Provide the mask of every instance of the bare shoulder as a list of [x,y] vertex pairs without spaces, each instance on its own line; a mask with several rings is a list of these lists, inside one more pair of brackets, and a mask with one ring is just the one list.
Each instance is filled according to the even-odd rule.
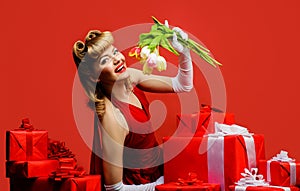
[[102,124],[103,128],[109,131],[112,131],[119,130],[127,132],[128,130],[128,126],[126,121],[125,118],[122,113],[118,108],[114,106],[108,98],[105,98],[105,113],[102,119]]
[[127,68],[128,71],[130,75],[131,81],[134,83],[138,83],[139,80],[142,74],[142,71],[139,70],[134,68]]

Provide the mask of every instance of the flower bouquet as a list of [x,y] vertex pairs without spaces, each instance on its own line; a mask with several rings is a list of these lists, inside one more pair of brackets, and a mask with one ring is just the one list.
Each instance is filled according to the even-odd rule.
[[167,26],[158,21],[155,17],[152,17],[154,24],[151,28],[150,33],[142,33],[139,37],[139,41],[138,45],[130,50],[129,56],[134,57],[139,60],[143,65],[143,70],[144,74],[151,74],[154,68],[160,71],[166,70],[166,66],[167,67],[165,58],[159,54],[159,47],[162,47],[175,54],[176,55],[180,55],[171,44],[168,40],[172,40],[175,32],[178,41],[182,46],[192,50],[204,60],[208,63],[215,67],[222,64],[220,63],[210,56],[210,51],[201,45],[194,41],[190,39],[184,39],[178,32],[171,29]]

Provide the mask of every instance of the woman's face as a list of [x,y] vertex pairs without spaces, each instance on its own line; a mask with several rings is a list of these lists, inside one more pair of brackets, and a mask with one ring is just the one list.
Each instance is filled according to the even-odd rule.
[[96,73],[100,77],[97,79],[101,81],[101,83],[106,83],[113,84],[114,82],[126,79],[129,75],[127,71],[127,68],[124,55],[120,52],[119,52],[117,48],[112,45],[111,44],[100,56],[99,62],[94,64],[94,69]]

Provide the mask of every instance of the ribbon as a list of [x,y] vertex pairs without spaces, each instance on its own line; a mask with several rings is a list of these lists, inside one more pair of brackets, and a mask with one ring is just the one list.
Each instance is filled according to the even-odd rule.
[[215,134],[208,134],[207,156],[208,166],[208,181],[212,183],[220,183],[222,191],[225,187],[225,183],[224,160],[224,137],[230,135],[242,135],[245,141],[246,149],[248,160],[248,167],[251,168],[256,167],[256,154],[254,141],[253,136],[252,138],[253,133],[249,133],[247,129],[241,126],[237,125],[232,125],[220,124],[217,122],[215,122]]
[[290,167],[290,185],[295,185],[296,183],[296,166],[295,159],[289,158],[288,156],[288,152],[286,151],[281,150],[280,153],[275,156],[271,159],[267,161],[267,181],[270,182],[271,182],[271,172],[270,168],[271,162],[275,161],[278,162],[288,162]]
[[65,146],[65,142],[50,140],[49,139],[48,150],[48,158],[52,159],[65,158],[73,158],[76,156]]
[[257,174],[258,170],[257,168],[251,168],[250,172],[249,170],[245,168],[244,171],[245,172],[240,174],[243,176],[236,184],[239,186],[269,186],[269,183],[267,182],[263,179],[263,175],[259,175]]
[[[235,186],[235,191],[246,191],[246,190],[248,186]],[[275,188],[279,188],[284,190],[285,191],[290,191],[292,190],[288,187],[274,186],[269,186],[267,187]]]
[[198,180],[197,178],[197,174],[195,173],[190,172],[189,174],[188,172],[188,177],[187,179],[179,178],[178,179],[176,183],[177,185],[184,186],[191,185],[202,184],[202,181]]
[[32,124],[30,123],[29,118],[26,118],[22,119],[22,122],[19,128],[15,130],[20,130],[33,131],[34,129]]
[[73,170],[69,170],[59,169],[55,171],[50,174],[49,173],[49,178],[56,181],[61,181],[68,178],[81,177],[85,176],[86,175],[86,171],[81,167],[77,167],[79,168]]
[[224,137],[208,137],[207,152],[208,178],[208,182],[213,183],[220,183],[221,189],[222,190],[224,190],[225,186],[224,165]]

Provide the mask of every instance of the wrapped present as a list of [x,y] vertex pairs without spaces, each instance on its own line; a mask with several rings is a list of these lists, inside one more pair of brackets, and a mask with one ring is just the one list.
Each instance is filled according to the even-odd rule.
[[213,126],[215,121],[224,122],[222,123],[230,125],[235,123],[234,114],[230,113],[225,113],[220,110],[206,106],[205,106],[201,108],[200,112],[196,112],[191,114],[177,114],[177,125],[178,127],[175,135],[178,136],[188,136],[186,137],[194,136],[202,136],[206,134],[213,133]]
[[67,178],[61,181],[54,181],[53,179],[49,179],[46,177],[35,178],[27,179],[10,179],[10,190],[13,191],[101,191],[101,180],[100,175],[88,175],[83,177]]
[[220,186],[219,184],[205,183],[196,184],[186,185],[181,185],[176,182],[171,182],[169,183],[168,183],[156,186],[155,189],[157,191],[220,191]]
[[268,160],[261,160],[259,163],[259,169],[260,173],[264,175],[264,176],[271,185],[283,186],[287,186],[300,185],[300,163],[294,161],[296,160],[289,158],[286,151],[281,151],[279,154],[271,159],[267,161]]
[[165,183],[176,181],[178,177],[182,177],[189,172],[194,172],[198,174],[200,179],[209,183],[221,183],[221,190],[228,190],[228,186],[233,184],[241,178],[240,172],[244,170],[244,168],[249,168],[256,167],[256,165],[260,159],[265,159],[264,138],[262,135],[253,135],[242,131],[238,132],[243,135],[228,134],[229,131],[238,129],[237,125],[232,127],[225,128],[223,134],[227,133],[226,136],[219,133],[212,134],[211,136],[201,137],[176,137],[164,138],[164,161],[165,159],[164,169]]
[[274,186],[270,186],[269,183],[264,180],[263,175],[259,175],[257,174],[258,170],[257,168],[253,168],[249,171],[248,169],[245,169],[245,172],[240,174],[243,176],[236,184],[238,185],[233,185],[229,186],[229,189],[232,191],[253,191],[260,190],[269,191],[273,190],[284,191],[297,191],[300,189],[296,187],[286,187]]
[[229,186],[230,191],[299,191],[300,189],[298,187],[294,186],[289,187],[273,186],[240,186],[233,185]]
[[24,178],[43,177],[48,177],[51,172],[56,171],[59,166],[59,164],[58,160],[42,160],[40,161],[7,161],[6,164],[6,176],[12,178]]
[[203,181],[199,180],[198,181],[197,174],[195,173],[189,173],[187,179],[180,178],[179,177],[177,182],[172,182],[164,184],[158,185],[155,188],[156,191],[186,191],[184,190],[191,191],[220,191],[220,185],[218,184],[203,183]]
[[62,169],[75,169],[77,165],[77,162],[75,158],[60,158],[58,159],[59,163],[59,168]]
[[11,161],[19,161],[40,160],[46,160],[47,158],[48,131],[42,130],[34,130],[32,125],[30,124],[28,119],[23,119],[22,124],[19,129],[8,131],[6,133],[6,160]]

